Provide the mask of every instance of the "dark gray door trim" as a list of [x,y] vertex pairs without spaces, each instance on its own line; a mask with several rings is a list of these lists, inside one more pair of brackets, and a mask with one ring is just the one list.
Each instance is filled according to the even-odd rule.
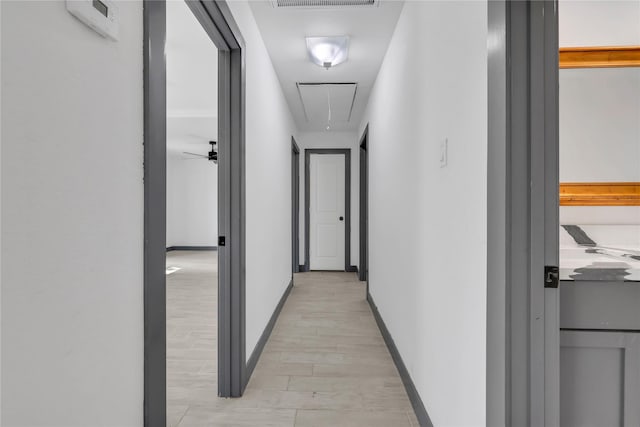
[[558,73],[557,4],[556,0],[514,2],[500,0],[488,2],[490,40],[488,54],[488,201],[487,322],[487,425],[498,426],[558,426],[558,375],[554,371],[559,356],[558,329],[554,332],[553,323],[557,321],[557,289],[544,289],[544,264],[557,265],[558,240],[558,180],[557,171],[558,149]]
[[300,178],[300,150],[293,136],[291,137],[292,153],[292,184],[291,188],[292,194],[292,272],[296,273],[300,271],[299,258],[299,234],[300,198],[299,194]]
[[219,236],[225,236],[225,246],[219,246],[219,252],[223,257],[219,262],[218,305],[219,309],[218,336],[218,394],[222,397],[241,397],[247,384],[245,324],[245,235],[246,212],[245,191],[245,76],[244,41],[228,6],[225,1],[202,0],[194,4],[203,4],[227,46],[227,49],[219,47],[218,122],[219,159],[218,166],[218,207]]
[[309,253],[310,228],[310,155],[315,154],[323,155],[330,154],[341,154],[345,156],[345,271],[349,271],[350,267],[350,249],[351,227],[351,163],[350,159],[351,155],[351,149],[305,149],[305,265],[305,271],[310,271]]
[[507,330],[509,310],[507,281],[508,273],[509,227],[507,223],[508,153],[507,137],[510,126],[508,121],[507,110],[510,103],[510,82],[508,75],[507,25],[510,7],[506,0],[488,2],[488,30],[494,34],[493,45],[488,45],[488,130],[487,247],[487,332],[486,426],[506,427],[511,417],[509,391],[510,372],[509,353],[509,334]]
[[368,213],[369,187],[368,156],[369,125],[367,124],[360,140],[360,164],[359,195],[359,213],[360,217],[359,226],[359,264],[358,269],[359,281],[367,281],[367,295],[368,293],[368,265],[369,243],[368,238],[369,234],[368,225]]
[[166,70],[165,57],[166,9],[164,2],[145,0],[143,21],[144,29],[144,164],[144,264],[143,268],[144,282],[143,286],[144,322],[144,401],[143,408],[144,426],[166,426],[166,228]]
[[[244,255],[245,224],[244,117],[245,76],[243,51],[244,43],[227,4],[223,1],[206,0],[190,1],[187,4],[219,50],[219,162],[218,166],[219,192],[219,207],[218,218],[220,234],[226,237],[226,246],[219,247],[219,326],[218,334],[219,396],[241,396],[246,383],[245,332],[244,300],[245,296]],[[166,283],[165,279],[166,245],[166,65],[165,57],[166,15],[165,0],[144,0],[144,225],[144,426],[166,425]]]

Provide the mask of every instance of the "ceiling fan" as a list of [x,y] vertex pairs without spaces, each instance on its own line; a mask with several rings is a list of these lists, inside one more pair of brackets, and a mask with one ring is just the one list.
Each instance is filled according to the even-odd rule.
[[218,159],[217,142],[215,141],[208,141],[211,146],[211,151],[208,152],[208,155],[204,155],[195,153],[187,152],[183,152],[183,154],[186,154],[194,156],[212,161],[216,164],[217,164]]

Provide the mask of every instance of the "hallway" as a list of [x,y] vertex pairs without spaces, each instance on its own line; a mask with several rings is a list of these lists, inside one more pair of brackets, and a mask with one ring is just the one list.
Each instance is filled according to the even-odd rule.
[[[242,398],[236,399],[218,399],[204,389],[192,390],[189,394],[192,399],[188,406],[186,398],[182,400],[184,415],[176,415],[181,409],[179,405],[171,405],[175,412],[168,415],[178,427],[218,426],[417,426],[418,424],[403,385],[365,299],[365,284],[358,281],[354,273],[311,272],[295,275],[295,284]],[[196,303],[204,298],[198,292],[181,294]],[[172,399],[176,399],[176,389],[170,390]],[[181,304],[187,304],[187,300],[180,298]]]
[[[445,2],[392,0],[81,0],[0,0],[1,75],[0,322],[0,425],[10,427],[349,426],[484,426],[491,406],[487,362],[501,359],[487,357],[488,318],[505,311],[488,310],[488,255],[500,257],[511,252],[495,250],[487,228],[504,217],[487,215],[493,203],[489,178],[502,178],[503,168],[488,169],[487,158],[505,160],[489,150],[489,108],[504,113],[489,103],[488,81],[504,86],[503,72],[488,74],[489,4],[486,0]],[[377,310],[372,311],[366,298],[367,285],[348,270],[366,272]],[[338,157],[320,166],[319,155]],[[464,248],[464,264],[452,255]]]

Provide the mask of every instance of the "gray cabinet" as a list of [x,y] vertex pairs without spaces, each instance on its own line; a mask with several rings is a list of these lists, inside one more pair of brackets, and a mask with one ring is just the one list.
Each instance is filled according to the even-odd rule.
[[588,331],[566,331],[561,331],[560,372],[560,402],[561,414],[560,425],[564,427],[612,427],[616,426],[633,427],[640,426],[640,333],[632,332]]
[[562,281],[560,288],[560,426],[567,427],[640,427],[640,282],[618,282]]

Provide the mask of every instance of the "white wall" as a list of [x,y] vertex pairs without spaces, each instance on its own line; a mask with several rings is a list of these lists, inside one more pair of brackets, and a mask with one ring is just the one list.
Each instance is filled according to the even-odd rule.
[[[435,426],[477,426],[485,424],[486,336],[487,83],[487,3],[483,1],[430,2],[406,2],[371,96],[361,131],[369,121],[370,211],[370,288],[372,294]],[[440,144],[446,137],[449,141],[449,166],[440,168]]]
[[[640,68],[615,68],[611,69],[560,69],[560,182],[640,182],[640,95]],[[561,0],[559,8],[559,32],[560,46],[595,46],[640,45],[640,0],[614,1],[581,1]],[[560,221],[564,224],[640,224],[640,207],[560,207]]]
[[299,236],[300,250],[299,261],[300,265],[305,264],[305,225],[306,221],[305,200],[305,149],[324,148],[337,148],[342,149],[346,148],[351,150],[351,232],[350,237],[351,251],[350,253],[351,265],[358,265],[359,259],[359,153],[359,141],[360,135],[354,132],[302,132],[296,141],[300,149],[300,227]]
[[203,158],[185,160],[181,153],[167,152],[167,247],[174,246],[217,246],[218,231],[217,226],[217,165]]
[[239,0],[228,3],[246,43],[246,239],[246,354],[248,359],[292,277],[291,266],[291,136],[296,134],[296,128],[279,82],[247,1]]
[[640,41],[640,0],[560,0],[558,9],[559,23],[559,43],[560,47],[583,46],[612,46],[637,45]]
[[640,68],[564,69],[560,71],[560,182],[640,182]]
[[169,1],[166,5],[166,26],[167,120],[167,225],[166,246],[217,246],[217,165],[201,157],[183,154],[187,152],[206,156],[211,148],[208,141],[217,140],[218,50],[192,12],[184,1]]
[[54,1],[2,1],[2,190],[2,426],[142,426],[143,409],[143,170],[142,1],[119,2],[121,21],[119,43],[98,36],[66,11],[64,0]]
[[[2,386],[1,382],[2,374],[2,296],[2,250],[1,237],[0,240],[0,426],[2,423]],[[0,236],[2,236],[2,199],[1,195],[2,181],[2,102],[0,101]],[[1,61],[2,41],[2,8],[0,4],[0,100],[2,99],[2,72]]]

